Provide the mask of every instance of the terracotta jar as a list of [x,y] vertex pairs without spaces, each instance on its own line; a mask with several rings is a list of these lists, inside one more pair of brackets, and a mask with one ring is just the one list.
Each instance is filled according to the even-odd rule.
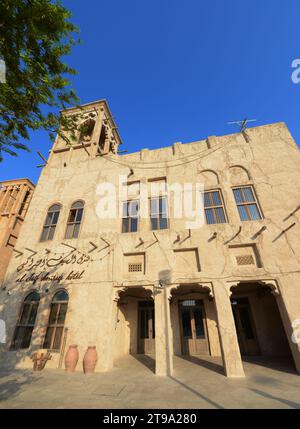
[[68,350],[65,356],[65,368],[67,372],[74,372],[79,359],[79,354],[78,350],[77,345],[70,345]]
[[83,361],[83,369],[85,374],[93,373],[95,369],[96,364],[98,359],[96,348],[96,346],[89,346],[84,356]]

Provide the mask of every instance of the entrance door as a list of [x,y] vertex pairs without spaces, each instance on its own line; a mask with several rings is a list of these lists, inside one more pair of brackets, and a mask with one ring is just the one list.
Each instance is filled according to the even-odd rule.
[[179,303],[180,309],[181,330],[182,342],[182,351],[183,355],[209,355],[209,349],[207,337],[207,332],[205,318],[204,306],[202,301],[198,300],[186,300]]
[[259,355],[260,353],[259,347],[256,335],[252,316],[249,302],[247,298],[240,298],[238,299],[233,299],[231,300],[233,312],[236,328],[239,345],[241,354],[247,356]]
[[155,353],[155,329],[154,306],[154,300],[150,301],[139,301],[138,306],[138,353],[141,354],[150,354],[150,355]]

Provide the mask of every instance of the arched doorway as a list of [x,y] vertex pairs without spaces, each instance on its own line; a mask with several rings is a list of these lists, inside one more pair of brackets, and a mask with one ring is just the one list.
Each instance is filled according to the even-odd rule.
[[280,362],[285,364],[288,367],[294,367],[290,348],[276,299],[268,285],[260,282],[241,282],[236,286],[232,287],[231,303],[239,346],[243,361],[251,361],[262,362],[266,365],[275,365]]
[[129,287],[120,291],[118,295],[118,302],[116,328],[115,336],[114,353],[115,358],[130,354],[135,355],[146,355],[155,356],[155,319],[154,302],[151,289],[146,289],[142,287]]
[[171,290],[170,310],[171,318],[171,323],[173,335],[173,346],[175,355],[187,357],[206,356],[221,356],[219,340],[217,328],[215,306],[210,294],[210,290],[200,285],[186,285],[182,284]]

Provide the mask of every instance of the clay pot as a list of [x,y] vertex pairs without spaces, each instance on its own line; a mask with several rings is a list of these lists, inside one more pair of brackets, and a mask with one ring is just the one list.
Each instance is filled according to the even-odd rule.
[[79,355],[77,345],[70,345],[68,350],[65,356],[65,367],[67,372],[74,372],[77,364],[78,363]]
[[93,373],[95,369],[96,364],[98,359],[96,348],[96,346],[89,346],[84,356],[83,361],[83,369],[85,374]]

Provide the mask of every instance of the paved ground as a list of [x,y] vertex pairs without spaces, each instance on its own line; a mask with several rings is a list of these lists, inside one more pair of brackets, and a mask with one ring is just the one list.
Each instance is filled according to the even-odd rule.
[[100,373],[86,376],[82,373],[68,374],[61,370],[45,370],[40,373],[29,371],[19,371],[0,373],[0,408],[156,408],[272,408],[300,408],[300,378],[286,362],[274,363],[267,367],[262,360],[255,363],[251,362],[244,362],[244,367],[247,375],[245,379],[228,379],[223,375],[220,360],[215,358],[195,359],[190,361],[176,356],[174,363],[175,369],[173,377],[156,377],[153,373],[154,362],[148,357],[137,357],[129,356],[117,362],[113,371],[106,373]]

